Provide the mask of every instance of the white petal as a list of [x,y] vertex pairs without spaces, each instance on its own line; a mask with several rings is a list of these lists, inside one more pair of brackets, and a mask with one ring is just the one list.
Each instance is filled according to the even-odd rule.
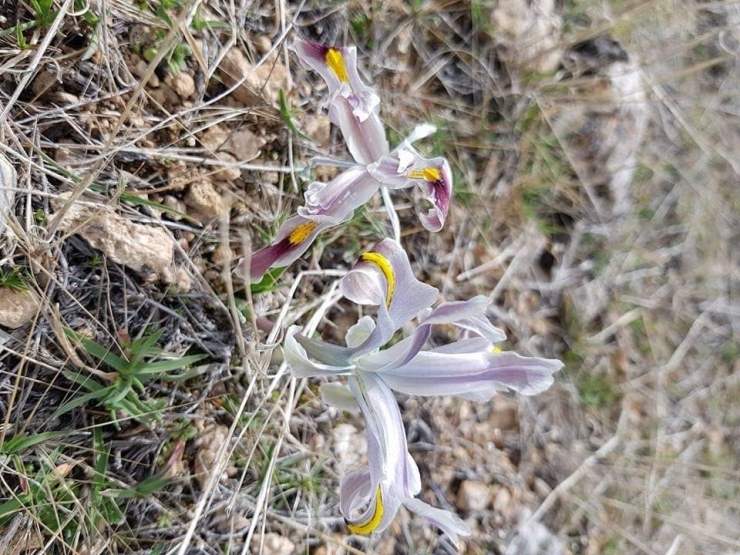
[[295,377],[301,378],[325,375],[334,375],[344,373],[351,367],[347,366],[339,366],[313,362],[308,357],[304,348],[296,339],[296,334],[302,329],[298,326],[291,326],[286,335],[284,343],[284,350],[285,360],[288,366]]
[[448,511],[436,508],[418,499],[404,499],[403,504],[410,510],[425,518],[444,532],[451,540],[455,547],[459,547],[459,536],[467,536],[471,535],[471,531],[468,525],[460,518]]
[[349,387],[333,383],[328,383],[320,386],[320,390],[322,398],[325,403],[338,409],[350,412],[358,412],[360,407]]
[[443,349],[419,352],[410,362],[403,366],[385,371],[381,374],[382,378],[392,389],[405,393],[425,396],[440,395],[454,395],[478,401],[486,400],[499,391],[512,390],[524,395],[533,395],[547,389],[554,381],[553,374],[562,368],[563,364],[558,360],[533,357],[524,357],[512,352],[496,353],[489,349],[478,352],[468,352],[469,344],[464,344],[462,352],[454,354],[452,345],[447,345]]

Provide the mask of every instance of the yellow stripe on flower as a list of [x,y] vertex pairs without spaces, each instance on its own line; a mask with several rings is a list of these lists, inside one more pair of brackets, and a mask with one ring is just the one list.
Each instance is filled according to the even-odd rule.
[[381,489],[379,486],[376,491],[375,508],[373,514],[364,522],[356,524],[347,522],[347,525],[349,529],[353,534],[368,535],[374,531],[379,525],[382,519],[384,511]]
[[386,306],[389,307],[392,301],[396,284],[395,273],[390,263],[386,257],[377,252],[367,252],[361,256],[361,260],[375,265],[383,274],[386,279],[387,286],[386,301]]
[[426,181],[426,182],[435,183],[441,179],[441,174],[439,169],[432,167],[427,167],[420,170],[414,170],[409,173],[409,178],[414,179],[422,179]]
[[313,221],[309,221],[298,226],[292,231],[288,237],[289,243],[294,246],[299,245],[308,239],[311,234],[314,230],[317,227],[318,223]]
[[349,83],[349,78],[343,56],[340,50],[334,48],[330,48],[326,51],[325,58],[326,64],[335,75],[340,82]]
[[493,346],[491,350],[493,354],[500,354],[502,351],[502,349],[497,346]]

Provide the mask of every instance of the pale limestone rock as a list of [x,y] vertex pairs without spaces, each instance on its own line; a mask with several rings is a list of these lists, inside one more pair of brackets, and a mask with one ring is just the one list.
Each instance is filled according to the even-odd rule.
[[320,145],[325,145],[329,142],[331,127],[331,123],[327,115],[321,114],[317,114],[306,118],[305,127],[305,134]]
[[[195,457],[194,466],[194,472],[202,490],[205,491],[217,461],[219,451],[224,443],[229,442],[229,428],[220,424],[211,424],[204,428],[199,439],[199,446]],[[225,478],[225,475],[219,479]]]
[[228,138],[223,144],[221,148],[234,156],[238,161],[243,162],[252,160],[258,156],[265,141],[247,129],[241,129],[230,134]]
[[293,555],[296,551],[296,545],[288,538],[275,533],[267,533],[262,536],[256,535],[252,537],[251,547],[253,553],[260,553],[264,555]]
[[17,291],[7,288],[0,288],[0,326],[14,329],[22,326],[31,321],[39,310],[40,304],[38,297],[31,291]]
[[219,67],[219,73],[223,81],[229,88],[236,87],[231,94],[238,101],[248,105],[264,102],[274,105],[278,104],[280,90],[288,90],[288,74],[284,65],[276,60],[268,60],[255,69],[254,65],[250,63],[242,52],[234,46],[225,55]]
[[488,506],[491,496],[491,487],[479,481],[466,480],[461,483],[459,488],[457,505],[461,510],[468,511],[482,511]]
[[367,450],[366,441],[362,434],[353,426],[346,423],[336,425],[332,430],[333,449],[340,468],[348,469],[358,465],[361,461]]
[[[78,200],[63,213],[59,227],[66,232],[80,235],[84,239],[94,248],[100,250],[113,261],[145,274],[155,274],[159,277],[167,275],[173,262],[174,252],[174,241],[165,229],[148,225],[135,223],[120,216],[111,207],[101,203],[95,203]],[[63,194],[53,202],[58,212],[69,198],[70,194]],[[59,218],[59,213],[52,218]]]
[[169,76],[165,79],[165,83],[175,92],[176,92],[181,99],[185,100],[194,96],[196,91],[195,84],[193,77],[184,71],[180,71],[174,75]]
[[201,180],[191,184],[184,199],[186,204],[200,215],[207,220],[212,220],[218,218],[225,213],[229,208],[226,202],[223,198],[216,190],[211,182],[201,179]]
[[241,178],[241,171],[238,165],[237,159],[231,153],[220,151],[215,154],[215,158],[227,164],[223,166],[216,166],[211,176],[215,181],[228,182]]
[[492,10],[491,17],[493,32],[499,46],[503,48],[502,56],[504,60],[529,71],[550,72],[557,68],[562,54],[562,18],[556,12],[555,0],[500,0],[497,7]]
[[198,139],[204,148],[210,151],[215,152],[219,150],[229,137],[229,132],[220,125],[216,124],[211,126],[207,129],[198,135]]
[[494,512],[499,513],[506,511],[510,504],[512,499],[512,495],[508,488],[502,487],[497,493],[494,500],[493,505]]

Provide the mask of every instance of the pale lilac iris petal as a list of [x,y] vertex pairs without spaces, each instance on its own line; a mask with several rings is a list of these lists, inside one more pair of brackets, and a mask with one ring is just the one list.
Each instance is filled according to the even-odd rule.
[[329,103],[329,118],[341,131],[348,149],[355,162],[364,166],[368,166],[389,152],[389,148],[384,127],[377,114],[373,111],[362,121],[356,114],[367,115],[366,106],[354,103],[348,98],[338,96]]
[[380,185],[364,168],[355,167],[344,171],[331,181],[327,183],[315,182],[309,185],[304,195],[305,204],[297,210],[298,214],[307,218],[327,215],[344,218],[352,215],[357,208],[365,204],[377,191]]
[[421,482],[418,468],[408,451],[404,426],[395,396],[386,384],[374,374],[362,372],[350,377],[348,383],[359,403],[367,425],[368,456],[371,474],[383,482],[389,482],[399,497],[412,497],[421,491]]
[[471,536],[471,531],[468,525],[461,519],[449,511],[434,507],[418,499],[406,499],[402,501],[406,508],[430,521],[434,525],[449,537],[455,547],[459,547],[459,536]]
[[325,403],[338,409],[350,412],[356,412],[360,411],[360,407],[354,395],[348,386],[341,385],[333,383],[328,383],[320,386],[319,390]]
[[318,376],[328,376],[346,373],[353,368],[349,364],[339,365],[328,364],[321,362],[315,362],[310,359],[302,345],[298,341],[296,337],[302,329],[298,326],[291,326],[286,334],[284,342],[284,353],[286,362],[290,368],[293,375],[298,378]]
[[454,395],[477,401],[489,400],[496,392],[512,390],[524,395],[534,395],[547,389],[554,381],[553,374],[562,368],[563,364],[558,360],[535,357],[524,357],[512,352],[494,352],[491,348],[478,352],[471,352],[463,342],[464,352],[454,353],[449,345],[438,350],[424,351],[420,352],[408,363],[400,367],[384,371],[381,378],[394,390],[405,393],[424,396],[439,395]]
[[395,332],[417,315],[421,311],[431,306],[438,295],[438,289],[415,279],[407,254],[397,242],[391,239],[384,239],[372,249],[362,255],[357,265],[341,280],[340,289],[345,296],[356,303],[378,306],[377,326],[371,335],[357,350],[357,355],[377,349],[389,341]]
[[300,344],[308,358],[315,360],[323,364],[339,367],[349,366],[353,352],[350,348],[329,343],[319,340],[311,338],[299,333],[294,333],[292,337]]
[[329,86],[329,120],[339,127],[352,157],[359,164],[367,166],[389,152],[389,148],[384,127],[378,116],[379,112],[379,98],[375,92],[362,81],[357,70],[356,57],[356,47],[332,47],[307,41],[297,40],[291,45],[301,61],[319,73]]
[[441,157],[429,159],[425,158],[409,145],[405,144],[386,156],[378,159],[376,163],[368,167],[368,171],[379,181],[391,189],[400,189],[415,186],[419,186],[423,192],[425,198],[431,205],[427,212],[419,211],[419,216],[425,228],[431,231],[439,231],[442,227],[448,213],[452,191],[452,174],[449,164],[445,158]]

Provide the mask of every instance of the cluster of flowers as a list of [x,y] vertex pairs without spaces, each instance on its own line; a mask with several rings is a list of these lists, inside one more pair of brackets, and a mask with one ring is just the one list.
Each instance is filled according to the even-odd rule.
[[[344,347],[305,336],[297,325],[287,331],[284,345],[286,360],[295,377],[345,376],[347,386],[329,382],[320,389],[325,400],[339,409],[361,411],[366,423],[369,467],[344,477],[340,491],[340,509],[352,534],[368,534],[388,528],[401,505],[433,522],[457,545],[459,536],[471,534],[467,525],[457,516],[415,498],[422,490],[419,470],[409,452],[402,418],[393,391],[419,395],[453,395],[476,401],[489,400],[496,392],[511,390],[529,396],[547,389],[563,363],[557,360],[521,356],[495,347],[506,335],[491,324],[485,315],[490,299],[480,296],[467,301],[443,302],[434,307],[439,291],[415,278],[407,254],[397,241],[387,238],[365,253],[341,281],[340,288],[345,297],[358,304],[377,306],[377,317],[364,316],[347,331]],[[329,119],[339,127],[356,164],[328,183],[311,183],[305,194],[305,205],[280,228],[273,244],[255,253],[251,259],[250,278],[258,280],[270,267],[287,266],[299,257],[322,230],[348,220],[356,208],[370,199],[382,186],[393,189],[420,185],[433,208],[419,214],[424,227],[433,231],[441,229],[448,211],[451,191],[451,171],[445,158],[424,159],[407,141],[391,152],[380,120],[378,95],[361,81],[356,66],[356,50],[352,47],[331,47],[299,40],[292,47],[301,61],[319,73],[329,85]],[[450,344],[424,349],[435,325],[453,326],[459,330],[459,338]],[[417,326],[406,338],[384,349],[396,332],[416,318]]]

